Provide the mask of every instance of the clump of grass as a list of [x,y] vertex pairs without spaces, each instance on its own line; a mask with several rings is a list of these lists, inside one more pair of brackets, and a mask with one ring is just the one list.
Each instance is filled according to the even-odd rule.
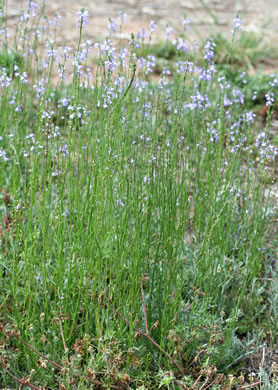
[[[260,64],[265,64],[269,63],[272,64],[272,61],[277,61],[278,57],[278,52],[275,47],[271,47],[264,35],[253,32],[246,32],[242,31],[233,49],[229,59],[229,63],[236,66],[251,68],[252,69]],[[227,61],[227,56],[231,44],[230,40],[221,33],[218,33],[213,36],[216,46],[215,62],[219,64],[225,64]]]
[[155,56],[155,57],[160,58],[167,60],[171,60],[176,58],[178,54],[178,51],[176,47],[172,41],[168,40],[164,41],[161,41],[154,43],[150,45],[139,46],[136,51],[136,55],[139,57],[147,57],[150,53]]
[[17,51],[13,49],[12,50],[8,50],[8,49],[4,43],[1,53],[0,51],[0,67],[5,68],[8,73],[9,76],[13,76],[14,74],[15,69],[18,70],[22,71],[23,67],[24,59],[22,55]]
[[[11,79],[8,66],[1,69],[0,183],[3,189],[2,206],[0,274],[1,344],[2,388],[15,382],[35,388],[50,387],[87,389],[94,385],[110,388],[203,388],[234,383],[241,384],[249,378],[230,377],[226,374],[238,373],[241,363],[261,346],[260,323],[270,305],[265,293],[269,286],[261,280],[273,261],[272,249],[267,244],[271,205],[270,186],[264,182],[265,174],[274,177],[277,152],[268,135],[269,119],[264,132],[254,135],[254,114],[245,110],[243,89],[229,85],[225,77],[215,74],[213,42],[206,42],[202,65],[179,58],[171,72],[164,68],[157,82],[150,80],[157,64],[155,56],[137,57],[138,41],[133,34],[128,47],[114,48],[111,38],[116,29],[116,21],[111,21],[111,30],[106,41],[94,44],[82,38],[88,15],[83,8],[78,15],[79,41],[74,49],[59,47],[45,35],[40,35],[41,8],[32,2],[32,18],[22,18],[19,30],[27,34],[36,25],[36,33],[19,48],[25,54],[26,64]],[[268,118],[272,111],[276,79],[271,77]],[[93,53],[99,58],[94,75],[87,58]],[[52,84],[54,73],[59,74],[58,83]],[[184,41],[177,44],[184,53]]]

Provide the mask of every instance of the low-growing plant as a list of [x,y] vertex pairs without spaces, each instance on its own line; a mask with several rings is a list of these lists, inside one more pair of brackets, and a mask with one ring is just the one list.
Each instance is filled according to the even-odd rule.
[[[258,64],[267,64],[277,60],[278,56],[278,52],[276,48],[271,46],[271,45],[267,40],[263,33],[248,32],[242,31],[234,46],[229,58],[229,63],[233,65],[254,69]],[[212,36],[216,45],[215,50],[215,62],[224,64],[227,63],[227,57],[231,43],[231,41],[221,33],[217,33]]]
[[[27,61],[21,69],[14,66],[14,76],[10,77],[10,65],[1,67],[0,184],[1,188],[0,321],[0,363],[3,374],[0,380],[3,388],[17,384],[31,388],[88,389],[93,387],[122,389],[133,388],[210,388],[244,383],[232,375],[262,344],[260,325],[270,306],[266,273],[273,268],[273,250],[267,243],[273,231],[268,222],[277,215],[272,203],[272,181],[265,181],[266,175],[274,181],[276,170],[277,148],[273,146],[269,132],[270,121],[275,105],[278,82],[274,75],[270,77],[266,100],[268,110],[264,131],[256,132],[254,112],[246,111],[244,90],[241,85],[231,85],[223,74],[218,74],[214,63],[215,46],[212,40],[205,42],[201,63],[196,64],[178,55],[172,69],[163,68],[158,80],[152,79],[157,63],[154,55],[138,56],[139,45],[145,50],[144,38],[132,34],[128,47],[113,47],[113,35],[124,18],[110,21],[110,31],[107,40],[95,44],[83,38],[83,31],[88,22],[88,12],[82,8],[78,15],[79,41],[74,49],[57,45],[41,31],[56,32],[57,17],[53,22],[41,17],[41,5],[29,2],[27,16],[22,16],[18,29],[30,37],[17,46]],[[190,51],[193,60],[197,48],[188,49],[185,41],[176,39],[170,44],[183,53]],[[240,19],[236,18],[231,42],[240,29]],[[98,57],[96,69],[90,68],[89,55]],[[155,26],[153,22],[149,26],[148,51]],[[173,31],[167,26],[167,43]]]
[[0,53],[0,67],[5,68],[7,72],[10,77],[14,76],[15,72],[18,71],[22,71],[23,69],[24,59],[21,53],[20,53],[14,49],[10,50],[9,50],[5,44],[4,44]]

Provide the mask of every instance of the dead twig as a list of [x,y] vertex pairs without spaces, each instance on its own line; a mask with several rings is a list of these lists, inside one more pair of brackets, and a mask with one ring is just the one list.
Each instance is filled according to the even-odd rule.
[[249,388],[260,385],[262,383],[259,381],[257,382],[256,382],[252,384],[243,386],[244,387],[240,387],[240,390]]
[[[210,388],[216,381],[215,379],[213,382],[212,382],[207,386],[202,390],[206,390]],[[201,390],[203,388],[199,389]]]
[[185,314],[191,307],[192,307],[193,303],[192,303],[188,305],[184,311]]
[[209,380],[208,378],[207,378],[200,388],[199,390],[204,390],[204,387],[206,389],[211,386],[210,384],[208,387],[206,386]]
[[142,286],[141,290],[143,305],[144,312],[145,324],[145,334],[148,335],[149,335],[148,324],[147,318],[147,314],[145,302],[143,287]]
[[[63,370],[63,367],[55,362],[49,359],[44,355],[42,354],[37,350],[29,344],[23,340],[16,336],[21,342],[33,351],[46,360],[55,367],[61,370]],[[91,379],[92,382],[97,385],[102,386],[103,384],[99,380],[95,379]],[[113,385],[110,385],[111,388],[118,390],[122,389],[121,387]],[[41,389],[32,385],[29,385],[29,387],[34,389],[41,390]],[[19,383],[21,383],[27,386],[25,383],[21,382]],[[12,376],[12,373],[11,375],[14,379],[17,377]]]
[[[151,342],[156,348],[160,350],[160,352],[164,354],[179,371],[183,376],[184,374],[184,369],[158,344],[150,337],[150,335],[145,332],[141,331],[141,330],[134,327],[133,326],[133,330],[134,330],[138,333],[143,336]],[[130,327],[130,322],[123,317],[122,314],[117,311],[116,310],[116,314]]]
[[65,342],[63,330],[62,325],[61,319],[59,317],[59,322],[61,334],[63,344],[65,353],[69,352],[68,351],[68,349]]
[[199,375],[198,377],[194,383],[192,387],[193,390],[197,384],[198,384],[200,379],[201,379],[202,375],[203,374]]
[[[141,331],[141,330],[134,327],[133,328],[136,332],[143,336],[148,340],[163,354],[168,358],[171,362],[179,371],[183,376],[184,374],[184,370],[165,350],[150,336],[148,328],[148,324],[146,306],[145,301],[143,287],[141,292],[142,298],[142,300],[144,313],[145,331],[145,332]],[[116,314],[130,327],[130,322],[123,317],[122,314],[117,311],[116,310]],[[188,309],[190,308],[189,306]]]
[[36,353],[44,359],[46,360],[55,367],[61,370],[64,368],[60,365],[51,360],[37,350],[25,341],[20,338],[19,336],[15,335],[16,338],[23,343],[23,344]]
[[[89,379],[95,384],[101,386],[103,386],[103,383],[96,379]],[[122,390],[122,387],[117,386],[113,385],[109,385],[110,387],[110,388],[118,390]]]
[[198,360],[200,355],[206,351],[203,349],[199,351],[195,357],[191,362],[185,369],[185,372],[189,371],[188,370],[194,363],[195,362]]
[[5,368],[4,367],[4,371],[11,377],[16,381],[22,385],[23,385],[32,389],[37,390],[42,390],[41,388],[33,385],[29,383],[28,382],[18,378]]

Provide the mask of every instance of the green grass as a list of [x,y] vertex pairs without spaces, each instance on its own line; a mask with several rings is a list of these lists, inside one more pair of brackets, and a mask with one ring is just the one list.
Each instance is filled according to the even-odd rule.
[[162,40],[152,44],[151,43],[140,46],[136,49],[136,55],[139,57],[147,57],[147,55],[151,54],[157,57],[162,59],[169,60],[176,59],[178,52],[175,45],[170,41],[168,40],[164,41]]
[[6,46],[4,45],[2,50],[0,54],[0,67],[5,68],[10,76],[13,75],[15,64],[21,71],[23,67],[24,59],[23,57],[18,51],[14,50],[8,50]]
[[[156,82],[136,65],[134,40],[130,45],[127,61],[111,71],[112,51],[103,48],[93,80],[78,70],[79,65],[89,66],[81,44],[83,31],[81,26],[73,77],[53,85],[52,76],[60,66],[55,61],[56,52],[49,56],[46,66],[39,66],[38,58],[48,59],[36,37],[33,53],[15,74],[10,73],[10,62],[6,61],[1,72],[0,177],[1,199],[0,314],[0,338],[1,388],[10,388],[21,380],[26,385],[64,389],[88,389],[98,385],[104,388],[135,389],[222,388],[230,383],[232,374],[234,383],[240,383],[242,371],[245,384],[249,382],[248,359],[267,343],[273,348],[277,337],[276,314],[277,298],[271,294],[277,248],[272,239],[277,212],[270,193],[275,176],[276,158],[269,139],[262,145],[256,140],[258,131],[253,122],[245,119],[246,106],[237,102],[234,87],[246,92],[239,83],[225,89],[225,94],[233,103],[228,107],[224,105],[224,94],[216,73],[209,81],[201,80],[198,73],[176,72]],[[19,25],[19,31],[32,31],[27,21]],[[199,59],[198,66],[208,70],[210,63]],[[141,52],[153,54],[149,43]],[[270,383],[275,380],[275,371],[266,379]],[[265,132],[269,133],[270,117],[265,126]]]
[[[277,62],[278,52],[276,47],[272,47],[269,40],[265,37],[263,33],[247,32],[242,31],[234,46],[229,58],[229,63],[238,66],[245,67],[252,69],[260,64],[272,64]],[[227,61],[227,56],[231,44],[230,40],[220,33],[218,33],[212,36],[216,44],[216,51],[215,62],[225,64]]]
[[[265,103],[265,95],[269,90],[269,84],[270,76],[265,73],[265,67],[269,66],[275,69],[275,65],[278,60],[278,52],[275,47],[272,47],[270,41],[262,34],[251,32],[241,32],[240,36],[232,44],[231,40],[219,32],[211,35],[211,39],[215,42],[215,58],[214,63],[219,76],[223,76],[235,87],[240,87],[245,96],[245,105],[246,109],[256,109],[260,110]],[[161,40],[155,43],[149,42],[140,46],[136,51],[137,58],[146,58],[151,54],[157,58],[157,63],[154,70],[159,76],[165,67],[175,72],[175,63],[180,60],[185,61],[193,61],[199,66],[203,66],[203,58],[202,53],[198,52],[192,53],[190,50],[186,52],[177,49],[174,43],[169,40],[165,41]],[[252,98],[256,90],[256,99]],[[244,71],[245,77],[241,76]],[[246,79],[246,84],[242,81]]]

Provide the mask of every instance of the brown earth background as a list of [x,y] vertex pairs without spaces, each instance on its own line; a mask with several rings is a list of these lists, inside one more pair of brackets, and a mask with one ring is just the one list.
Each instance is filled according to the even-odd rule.
[[[61,0],[57,1],[45,0],[45,6],[46,15],[52,19],[56,13],[61,14],[60,26],[57,31],[57,41],[73,45],[78,40],[79,32],[76,27],[77,13],[83,7],[89,12],[90,18],[85,34],[87,38],[95,40],[103,39],[107,34],[108,18],[117,18],[119,11],[124,11],[128,16],[122,34],[117,33],[119,38],[129,38],[131,32],[136,32],[149,24],[150,20],[154,20],[159,27],[153,39],[165,36],[165,28],[167,24],[173,27],[177,32],[182,29],[182,16],[188,16],[192,23],[192,30],[189,35],[193,39],[218,31],[230,33],[235,15],[239,14],[243,22],[243,30],[262,33],[268,37],[272,43],[278,45],[278,0],[162,0],[154,0],[150,2],[142,0],[84,0],[80,1],[70,0]],[[8,24],[11,28],[16,25],[22,6],[22,0],[6,0],[7,8]]]

